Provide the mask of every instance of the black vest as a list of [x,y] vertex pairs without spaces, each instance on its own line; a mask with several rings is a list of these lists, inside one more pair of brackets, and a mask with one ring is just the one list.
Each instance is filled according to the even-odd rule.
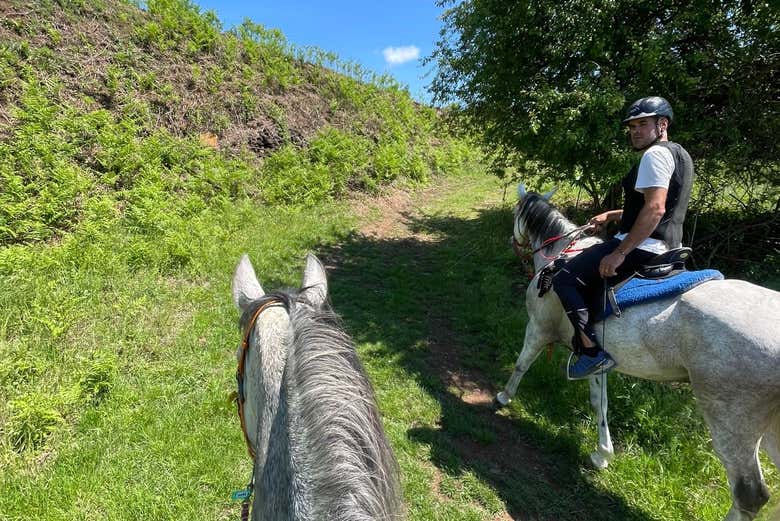
[[[675,167],[669,183],[664,214],[656,228],[649,237],[663,240],[670,249],[680,247],[683,233],[683,223],[690,197],[694,178],[693,161],[685,149],[675,142],[655,142],[655,144],[669,149],[674,159]],[[633,226],[645,202],[643,194],[635,190],[639,164],[637,162],[621,182],[624,192],[623,213],[620,228],[620,233],[628,233]]]

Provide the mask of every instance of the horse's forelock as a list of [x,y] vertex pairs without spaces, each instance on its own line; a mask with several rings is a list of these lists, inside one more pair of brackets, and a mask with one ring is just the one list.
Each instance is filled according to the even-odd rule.
[[575,226],[569,221],[545,198],[534,192],[529,192],[520,203],[517,218],[521,220],[526,234],[533,239],[545,238],[565,232]]

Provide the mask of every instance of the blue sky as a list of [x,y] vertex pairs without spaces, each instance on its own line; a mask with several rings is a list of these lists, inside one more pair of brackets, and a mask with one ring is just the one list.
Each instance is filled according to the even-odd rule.
[[291,43],[300,46],[313,46],[336,53],[342,61],[354,61],[380,74],[388,73],[407,86],[415,99],[426,102],[431,100],[425,89],[433,77],[422,77],[431,70],[431,66],[423,67],[420,60],[431,53],[438,38],[441,22],[439,18],[443,10],[435,5],[434,0],[397,0],[390,2],[347,0],[316,1],[312,0],[261,1],[252,2],[235,0],[193,0],[203,10],[214,10],[226,30],[248,18],[261,25],[280,29]]

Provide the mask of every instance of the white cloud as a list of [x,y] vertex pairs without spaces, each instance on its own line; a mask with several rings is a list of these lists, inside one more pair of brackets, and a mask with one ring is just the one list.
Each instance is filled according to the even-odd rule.
[[387,47],[382,51],[385,61],[390,65],[397,65],[418,59],[420,51],[418,47],[411,45],[412,46],[394,47]]

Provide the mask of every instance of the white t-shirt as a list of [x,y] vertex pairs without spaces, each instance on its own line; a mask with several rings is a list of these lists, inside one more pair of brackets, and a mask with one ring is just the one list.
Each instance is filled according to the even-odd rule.
[[[635,187],[636,191],[643,193],[645,188],[658,187],[668,189],[670,180],[675,168],[674,158],[670,150],[664,146],[654,145],[645,151],[640,161]],[[646,238],[637,248],[646,251],[659,254],[668,251],[668,247],[664,241],[653,238]],[[622,241],[626,237],[627,233],[619,233],[614,236]]]

